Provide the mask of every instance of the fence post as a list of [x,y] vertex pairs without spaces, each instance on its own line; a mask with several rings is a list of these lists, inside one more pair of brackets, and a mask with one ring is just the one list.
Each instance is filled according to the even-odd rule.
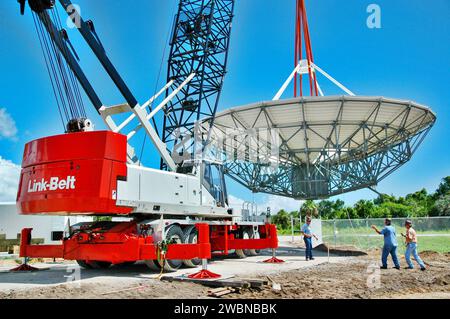
[[[369,247],[370,243],[370,239],[368,235],[366,238],[366,247]],[[366,228],[369,229],[369,217],[366,217]]]
[[290,216],[291,220],[291,231],[292,237],[292,241],[293,243],[295,239],[294,236],[294,217],[292,216]]
[[334,240],[335,248],[337,245],[337,234],[336,229],[337,231],[336,226],[336,219],[333,219],[333,226]]

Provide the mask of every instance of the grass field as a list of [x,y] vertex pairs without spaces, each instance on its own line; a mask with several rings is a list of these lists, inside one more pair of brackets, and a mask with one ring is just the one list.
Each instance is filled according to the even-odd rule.
[[[351,245],[363,250],[377,248],[381,248],[383,244],[383,240],[382,236],[378,235],[369,227],[353,227],[346,225],[348,227],[339,227],[339,223],[336,229],[336,238],[334,235],[334,228],[332,222],[324,222],[322,225],[322,229],[323,241],[331,246],[342,246]],[[418,235],[418,247],[419,251],[433,251],[441,253],[450,253],[450,229],[432,229],[424,231],[417,229]],[[405,228],[396,225],[399,254],[405,251],[404,239],[400,234],[405,232]],[[280,235],[291,235],[291,229],[278,231]],[[377,225],[381,230],[383,226]],[[295,235],[299,235],[297,231]]]
[[[323,236],[323,241],[327,243],[331,246],[336,245],[352,245],[364,250],[383,247],[383,240],[382,236],[373,236],[375,237],[344,235],[341,234],[335,239],[333,235],[329,236]],[[419,252],[424,251],[433,251],[441,253],[450,253],[450,236],[423,236],[424,235],[429,235],[432,233],[421,233],[418,238],[418,248]],[[399,244],[398,249],[399,253],[403,253],[405,249],[403,238],[397,238]],[[432,232],[433,234],[437,233]],[[450,235],[450,233],[446,234]]]

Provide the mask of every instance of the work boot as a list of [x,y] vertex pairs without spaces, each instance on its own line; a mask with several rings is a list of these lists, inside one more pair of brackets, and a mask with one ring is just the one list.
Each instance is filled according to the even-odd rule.
[[405,270],[412,270],[415,268],[411,267],[404,267]]
[[387,266],[380,266],[380,269],[388,269]]
[[424,267],[420,269],[422,270],[420,271],[425,271],[427,269]]
[[310,260],[315,260],[315,258],[311,257]]
[[394,266],[396,267],[392,267],[395,269],[400,270],[400,266]]

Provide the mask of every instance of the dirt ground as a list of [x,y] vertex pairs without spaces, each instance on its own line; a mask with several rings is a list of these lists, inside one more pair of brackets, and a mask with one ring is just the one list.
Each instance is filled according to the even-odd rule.
[[[350,249],[345,248],[342,254],[349,257],[335,261],[309,265],[269,274],[255,274],[253,278],[268,279],[271,284],[261,289],[245,289],[223,297],[229,299],[250,298],[257,299],[266,298],[325,299],[344,298],[441,298],[450,299],[450,254],[442,254],[427,252],[420,254],[428,266],[428,271],[397,269],[380,270],[378,266],[380,251],[372,251],[367,254],[356,253]],[[67,269],[67,264],[60,264],[56,270],[26,274],[28,283],[39,284],[42,276],[46,276],[45,286],[28,286],[24,284],[22,288],[0,291],[0,299],[56,298],[61,299],[83,298],[90,299],[102,298],[139,299],[160,298],[187,299],[208,298],[208,288],[196,283],[158,281],[156,278],[159,274],[143,275],[146,271],[144,264],[127,267],[118,271],[98,273],[94,270],[84,272],[82,282],[62,283],[57,281]],[[8,279],[9,283],[24,282],[22,274],[13,274],[3,278],[0,273],[0,283],[2,278]],[[402,257],[402,268],[406,265]],[[339,250],[333,252],[339,255]],[[54,280],[54,284],[47,285]]]
[[[0,284],[2,280],[1,274],[9,276],[9,282],[14,283],[21,283],[24,275],[28,278],[25,281],[33,284],[29,286],[24,285],[23,287],[0,292],[0,300],[3,299],[157,299],[155,298],[185,299],[188,297],[194,299],[207,297],[207,288],[198,284],[188,283],[171,283],[154,279],[159,275],[155,273],[148,277],[140,278],[140,274],[147,271],[146,265],[136,265],[113,269],[107,271],[103,270],[83,270],[83,280],[79,282],[60,283],[61,274],[65,275],[66,269],[70,262],[58,261],[59,265],[47,264],[52,267],[52,272],[44,271],[25,273],[20,273],[0,274]],[[6,261],[0,261],[0,267],[14,267],[18,264],[11,260]],[[41,284],[42,283],[46,285],[43,287],[34,287],[34,284]],[[31,265],[38,265],[32,261]],[[41,269],[43,264],[38,264]],[[49,262],[52,260],[43,260]],[[31,276],[35,277],[30,279]]]
[[78,287],[73,284],[67,284],[43,288],[35,288],[27,290],[13,291],[6,293],[0,293],[0,299],[93,299],[159,299],[163,298],[174,299],[190,299],[205,298],[207,295],[207,289],[201,285],[189,283],[172,283],[155,281],[150,284],[140,282],[136,282],[132,284],[128,282],[125,287],[120,288],[118,285],[114,285],[94,283],[86,283]]
[[[450,253],[440,254],[433,252],[425,252],[420,255],[427,265],[428,269],[422,273],[418,267],[414,270],[396,269],[379,270],[377,262],[380,255],[380,251],[371,251],[368,255],[353,258],[341,263],[325,264],[299,271],[292,271],[269,277],[274,282],[281,285],[281,290],[276,290],[270,287],[260,290],[246,290],[241,292],[238,298],[276,298],[313,299],[355,299],[400,298],[404,299],[413,298],[450,299]],[[406,265],[404,258],[402,258],[402,268]],[[379,281],[373,280],[379,273]],[[236,296],[229,295],[225,298],[236,298]]]

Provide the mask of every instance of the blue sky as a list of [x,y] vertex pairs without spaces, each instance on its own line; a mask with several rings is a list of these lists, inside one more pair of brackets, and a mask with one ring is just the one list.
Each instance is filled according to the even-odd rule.
[[[450,2],[446,0],[425,1],[421,0],[306,0],[308,11],[313,49],[317,64],[359,95],[373,95],[412,100],[431,107],[438,117],[438,122],[411,162],[379,184],[378,191],[401,195],[426,187],[433,192],[442,177],[450,175],[450,151],[448,139],[450,135],[449,87],[450,69]],[[20,163],[25,142],[33,139],[63,132],[60,122],[29,9],[23,18],[15,1],[0,1],[0,93],[0,164]],[[293,68],[294,0],[237,0],[228,72],[220,106],[220,110],[258,101],[271,99]],[[122,1],[100,0],[77,0],[84,18],[93,20],[109,56],[138,99],[143,102],[153,94],[167,38],[178,0],[136,0]],[[117,104],[123,101],[87,47],[75,30],[70,30],[70,38],[82,60],[81,64],[105,104]],[[381,8],[382,29],[369,29],[365,23],[369,14],[365,11],[370,3],[377,3]],[[262,206],[270,205],[292,209],[299,203],[255,194],[254,199]],[[361,198],[374,198],[372,191],[363,190],[339,196],[350,204]],[[230,181],[229,190],[233,196],[248,200],[254,197],[250,192]],[[87,108],[98,129],[102,128],[100,120],[86,99]],[[153,151],[145,154],[149,166],[156,166],[158,161]],[[323,84],[327,94],[341,93]],[[159,86],[163,86],[164,76],[159,80]],[[0,179],[5,168],[0,168]]]

